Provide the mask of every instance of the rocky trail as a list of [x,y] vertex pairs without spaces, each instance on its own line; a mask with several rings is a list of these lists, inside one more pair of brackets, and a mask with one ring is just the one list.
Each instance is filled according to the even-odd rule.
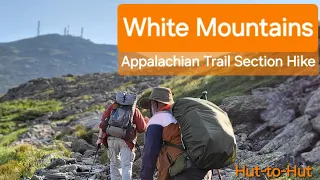
[[[261,168],[272,167],[285,168],[289,165],[303,167],[308,165],[315,167],[320,165],[320,75],[313,77],[291,77],[281,84],[275,87],[264,87],[253,89],[251,95],[225,97],[219,106],[228,113],[232,121],[237,140],[238,147],[236,164],[240,166],[253,167],[257,166]],[[65,147],[71,151],[71,155],[67,157],[44,157],[41,161],[49,161],[48,166],[37,170],[31,180],[45,179],[49,180],[62,179],[78,180],[83,179],[109,179],[108,162],[102,162],[100,157],[93,167],[93,174],[88,174],[95,157],[96,147],[93,145],[97,138],[96,132],[92,132],[89,139],[83,139],[72,133],[79,124],[90,130],[97,130],[102,111],[86,111],[94,104],[102,104],[105,108],[110,102],[104,97],[111,98],[111,93],[104,93],[126,84],[131,84],[127,87],[142,93],[147,88],[160,85],[168,77],[143,79],[138,83],[138,78],[124,79],[119,76],[117,81],[108,81],[112,75],[108,74],[103,81],[95,81],[98,75],[89,75],[82,77],[72,77],[73,81],[67,78],[47,79],[42,79],[29,82],[9,91],[0,101],[26,97],[31,97],[37,99],[46,99],[55,98],[60,100],[66,105],[64,109],[54,113],[48,113],[32,121],[31,126],[28,131],[20,135],[18,140],[10,145],[28,143],[40,147],[53,144],[58,135]],[[236,177],[235,165],[220,170],[223,180],[240,179],[249,179],[246,177]],[[134,164],[133,173],[133,178],[138,180],[141,163],[141,158]],[[90,100],[79,100],[78,97],[85,95],[90,94]],[[99,157],[104,156],[106,150],[104,146],[98,153]],[[56,119],[63,119],[72,116],[71,121],[56,121]],[[55,89],[50,93],[36,93],[47,91],[51,88]],[[214,172],[213,179],[218,179],[216,170]],[[316,174],[313,178],[320,179],[320,174]],[[264,175],[259,178],[250,179],[267,179]]]
[[[85,140],[75,136],[65,136],[61,138],[64,146],[71,151],[70,157],[65,157],[57,158],[54,156],[49,156],[41,160],[50,162],[48,166],[37,170],[31,180],[59,180],[63,179],[68,180],[81,180],[85,179],[94,180],[104,180],[109,179],[109,172],[108,163],[103,164],[103,163],[99,161],[99,157],[103,155],[106,149],[103,145],[97,152],[97,148],[94,144],[98,138],[97,133],[92,135],[92,141],[89,143]],[[19,140],[11,144],[13,145],[17,145],[22,143],[26,143],[34,145],[40,148],[53,143],[56,136],[55,134],[63,129],[61,126],[52,124],[49,122],[43,123],[32,126],[29,131],[19,136]],[[135,163],[134,169],[136,170],[133,174],[134,178],[138,179],[138,169],[141,163],[141,159],[137,159],[139,160]],[[84,118],[84,122],[86,118],[100,118],[102,114],[96,114]],[[96,130],[99,122],[97,120],[94,126]],[[23,178],[26,180],[29,178]]]

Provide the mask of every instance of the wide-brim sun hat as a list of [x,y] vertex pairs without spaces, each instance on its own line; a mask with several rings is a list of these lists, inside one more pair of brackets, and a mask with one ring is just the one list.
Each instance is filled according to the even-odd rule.
[[166,104],[174,104],[173,95],[170,88],[158,87],[155,88],[154,87],[149,97],[145,97],[140,99],[139,104],[140,107],[146,109],[150,109],[150,101],[155,101],[160,102]]

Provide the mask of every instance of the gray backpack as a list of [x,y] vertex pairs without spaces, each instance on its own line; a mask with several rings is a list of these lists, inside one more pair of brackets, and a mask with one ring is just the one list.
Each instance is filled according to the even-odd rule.
[[116,109],[112,110],[110,117],[109,116],[107,120],[105,120],[105,127],[103,128],[108,135],[109,136],[131,139],[130,136],[131,133],[134,128],[132,121],[136,106],[137,99],[137,95],[135,94],[124,92],[118,92],[116,96],[116,101],[119,105],[120,106]]

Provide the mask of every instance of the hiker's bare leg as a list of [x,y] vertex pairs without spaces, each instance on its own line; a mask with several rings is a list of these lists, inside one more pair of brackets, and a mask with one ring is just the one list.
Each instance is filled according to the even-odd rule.
[[193,168],[189,168],[184,171],[180,173],[176,176],[171,179],[173,180],[203,180],[206,175],[208,172],[209,171],[205,171],[197,168],[191,167]]
[[121,176],[120,151],[120,147],[118,142],[117,139],[116,139],[112,137],[108,137],[108,155],[110,162],[110,174],[111,180],[120,180],[122,179]]
[[208,171],[204,178],[204,180],[212,180],[212,171],[210,171],[212,170]]
[[135,158],[135,153],[131,151],[131,150],[125,142],[124,140],[120,139],[119,138],[120,150],[121,160],[122,176],[122,180],[131,180],[132,178],[132,170],[133,162]]

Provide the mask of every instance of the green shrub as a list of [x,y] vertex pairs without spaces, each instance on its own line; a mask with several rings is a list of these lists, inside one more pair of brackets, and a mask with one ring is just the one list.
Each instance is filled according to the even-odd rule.
[[46,113],[53,112],[60,110],[63,108],[60,102],[55,100],[49,100],[45,101],[37,100],[26,99],[22,99],[20,100],[8,101],[0,103],[0,121],[20,121],[31,120],[38,117],[45,115]]
[[92,98],[93,97],[89,95],[86,95],[82,96],[82,99],[85,100],[91,100]]
[[94,104],[96,105],[93,105],[84,111],[87,112],[92,112],[97,110],[101,112],[105,111],[105,107],[103,105],[99,104]]
[[75,130],[74,134],[79,138],[83,139],[89,143],[92,143],[92,137],[95,132],[94,130],[90,130],[88,131],[84,126],[79,124],[79,126],[78,124],[75,128]]
[[54,155],[55,157],[70,156],[71,152],[66,149],[61,143],[57,142],[53,146],[49,146],[43,149],[39,149],[31,145],[24,144],[13,147],[4,148],[6,147],[0,147],[0,179],[6,179],[4,180],[10,179],[14,180],[15,179],[20,179],[21,176],[30,177],[34,174],[35,170],[44,167],[48,165],[49,161],[45,162],[41,160],[48,155]]
[[0,147],[9,145],[12,142],[16,141],[18,139],[19,135],[27,131],[27,128],[23,128],[18,130],[17,130],[5,135],[1,137],[0,138]]

